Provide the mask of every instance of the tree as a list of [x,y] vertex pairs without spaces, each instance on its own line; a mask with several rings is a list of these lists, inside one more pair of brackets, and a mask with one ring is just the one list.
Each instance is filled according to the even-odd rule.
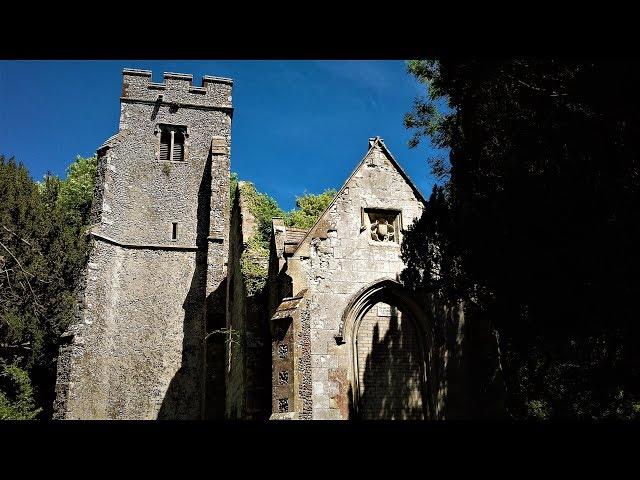
[[33,388],[28,373],[24,370],[14,364],[8,365],[0,360],[0,420],[31,420],[36,418],[43,409],[35,407],[35,402],[33,396]]
[[[50,413],[54,393],[56,362],[59,338],[73,320],[79,280],[86,261],[88,243],[82,232],[88,220],[95,174],[95,159],[78,158],[70,167],[65,181],[48,174],[42,183],[33,182],[23,164],[0,155],[0,251],[0,351],[0,357],[7,366],[14,380],[20,378],[16,372],[26,372],[35,388],[32,393],[37,406],[46,418]],[[5,392],[4,399],[12,397]]]
[[311,228],[333,200],[337,192],[335,189],[328,189],[320,194],[316,194],[306,193],[301,196],[296,197],[296,208],[290,211],[286,217],[286,225],[289,226],[306,229]]
[[45,311],[41,301],[40,288],[47,282],[46,263],[41,253],[42,247],[40,232],[47,230],[49,226],[36,184],[30,179],[26,168],[12,158],[7,161],[4,157],[0,156],[0,236],[0,319],[0,340],[3,356],[10,359],[23,358],[26,365],[31,366],[38,358],[42,344],[42,332],[38,321]]
[[551,60],[516,59],[505,61],[410,61],[409,72],[427,86],[427,97],[417,100],[412,111],[405,117],[405,126],[413,130],[412,147],[429,134],[436,146],[450,149],[449,162],[437,164],[449,179],[443,189],[436,189],[424,214],[407,235],[403,255],[409,266],[403,277],[408,283],[472,302],[491,319],[499,335],[510,413],[514,418],[629,418],[637,416],[640,403],[640,364],[636,350],[640,337],[634,302],[640,292],[638,242],[640,235],[637,213],[640,202],[640,94],[637,88],[640,64],[631,62],[559,62]]
[[60,184],[57,201],[57,207],[67,215],[80,216],[76,221],[80,224],[86,224],[88,220],[94,191],[95,180],[97,165],[97,159],[95,156],[87,158],[77,156],[75,161],[68,167],[66,179]]

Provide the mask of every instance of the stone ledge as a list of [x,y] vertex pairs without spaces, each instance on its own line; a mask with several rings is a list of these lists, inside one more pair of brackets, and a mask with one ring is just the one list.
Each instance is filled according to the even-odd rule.
[[157,162],[175,164],[188,164],[188,161],[184,160],[177,161],[171,160],[164,160],[156,159]]
[[269,420],[298,420],[298,416],[296,412],[288,412],[286,413],[274,413],[270,416]]
[[187,80],[192,81],[193,79],[193,75],[191,74],[187,74],[172,72],[164,72],[163,74],[163,78],[166,79],[172,79]]
[[[234,107],[230,105],[226,104],[216,105],[203,105],[195,104],[184,102],[161,102],[162,104],[169,105],[174,105],[178,107],[185,107],[197,109],[212,110],[229,110],[233,111]],[[157,100],[152,100],[140,98],[130,97],[125,97],[121,96],[120,99],[121,102],[135,103],[139,103],[153,105],[157,105]]]
[[152,71],[150,70],[136,69],[128,68],[124,68],[122,71],[123,74],[134,75],[140,76],[151,77],[152,75]]
[[203,83],[206,82],[210,82],[223,83],[231,85],[233,85],[233,79],[226,77],[213,76],[209,75],[204,75],[202,78]]
[[193,251],[197,251],[205,247],[200,247],[196,245],[187,245],[165,244],[140,244],[124,243],[95,232],[90,232],[90,235],[96,238],[121,247],[136,249],[153,249],[172,250]]

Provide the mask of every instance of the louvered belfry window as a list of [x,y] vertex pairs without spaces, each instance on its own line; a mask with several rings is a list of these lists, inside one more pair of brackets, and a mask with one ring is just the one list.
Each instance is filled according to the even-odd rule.
[[185,135],[181,128],[161,127],[159,161],[184,161],[184,151]]
[[171,133],[168,130],[164,129],[161,131],[160,148],[160,153],[159,160],[164,161],[170,160],[171,137]]
[[184,137],[183,133],[179,131],[175,131],[174,135],[173,148],[173,154],[172,161],[184,161]]

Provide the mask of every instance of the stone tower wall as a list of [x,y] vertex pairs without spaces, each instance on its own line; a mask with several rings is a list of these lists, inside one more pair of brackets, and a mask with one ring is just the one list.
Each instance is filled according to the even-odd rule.
[[[205,382],[216,372],[205,370],[207,320],[224,315],[217,297],[223,296],[227,249],[231,107],[231,80],[205,76],[201,87],[193,87],[190,75],[164,74],[164,83],[152,83],[150,71],[128,70],[123,71],[120,130],[98,149],[99,163],[93,209],[92,245],[79,307],[78,321],[66,335],[59,362],[55,418],[102,419],[201,418],[204,413]],[[186,126],[185,161],[159,161],[160,127],[164,124]],[[173,222],[177,224],[177,239],[172,238]],[[207,304],[220,310],[207,312]]]

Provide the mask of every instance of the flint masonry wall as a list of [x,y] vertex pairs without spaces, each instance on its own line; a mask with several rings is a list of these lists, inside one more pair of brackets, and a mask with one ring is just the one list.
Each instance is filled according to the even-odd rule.
[[[219,297],[224,297],[228,222],[229,147],[232,110],[231,103],[231,80],[205,76],[201,87],[193,87],[190,75],[164,74],[164,83],[152,83],[150,71],[123,70],[123,78],[119,132],[98,149],[99,164],[93,208],[92,245],[78,312],[78,322],[71,327],[60,353],[54,418],[97,419],[201,418],[204,413],[205,382],[215,375],[213,362],[205,375],[205,339],[208,317],[224,316],[224,312],[207,312],[207,305],[219,305]],[[161,124],[186,126],[185,157],[182,162],[158,161]],[[172,239],[173,222],[178,224],[176,240]]]
[[245,368],[244,353],[244,337],[247,296],[241,268],[241,255],[246,247],[245,243],[253,232],[255,220],[249,211],[241,208],[241,195],[238,187],[234,193],[230,221],[229,252],[229,265],[227,282],[228,288],[227,299],[227,329],[234,332],[234,337],[227,337],[226,355],[227,359],[225,385],[226,383],[225,416],[232,419],[242,418],[246,410]]

